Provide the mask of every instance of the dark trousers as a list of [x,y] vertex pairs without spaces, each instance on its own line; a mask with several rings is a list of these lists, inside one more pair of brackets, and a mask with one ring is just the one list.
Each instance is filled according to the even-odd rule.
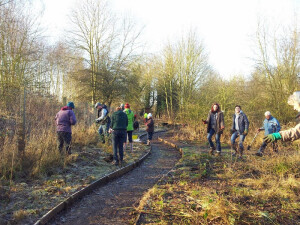
[[[271,143],[273,151],[274,152],[278,152],[278,145],[277,141],[275,141]],[[264,142],[263,142],[259,150],[260,152],[264,153],[265,148],[267,147],[268,143]]]
[[70,152],[70,146],[72,138],[72,134],[68,132],[59,131],[57,132],[58,144],[58,148],[61,153],[64,145],[65,145],[66,149],[66,152]]
[[126,144],[127,140],[127,136],[128,138],[129,143],[131,143],[133,142],[132,136],[133,134],[133,131],[127,131],[127,132],[125,139],[124,143],[125,142]]
[[153,136],[153,132],[147,132],[147,139],[151,141]]
[[113,147],[114,157],[115,162],[123,161],[123,145],[125,138],[127,134],[126,130],[114,130],[112,134],[112,143]]

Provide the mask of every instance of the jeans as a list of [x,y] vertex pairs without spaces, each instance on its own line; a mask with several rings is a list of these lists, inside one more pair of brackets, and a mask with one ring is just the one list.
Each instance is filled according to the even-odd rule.
[[110,125],[110,123],[106,123],[108,124],[103,124],[99,126],[98,132],[100,136],[100,141],[105,142],[105,136],[108,136],[108,132]]
[[240,137],[239,140],[239,145],[240,149],[244,149],[243,143],[245,139],[246,135],[240,134],[239,135],[238,131],[236,131],[232,134],[231,139],[231,144],[234,145],[236,140],[238,137],[238,136]]
[[214,145],[212,141],[212,137],[215,133],[216,148],[218,152],[221,152],[221,144],[220,142],[221,134],[216,133],[214,129],[210,129],[207,137],[209,144],[211,148],[214,148]]
[[70,147],[72,136],[72,134],[68,132],[59,131],[57,132],[58,148],[61,153],[64,145],[65,143],[66,148],[66,152],[70,152]]
[[114,157],[115,162],[123,161],[123,146],[124,140],[126,136],[126,130],[114,130],[112,134],[112,141]]

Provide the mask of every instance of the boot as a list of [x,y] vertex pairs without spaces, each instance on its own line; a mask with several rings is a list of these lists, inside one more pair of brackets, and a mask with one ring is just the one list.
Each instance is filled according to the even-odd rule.
[[67,155],[71,155],[72,154],[71,149],[71,148],[72,147],[68,146],[66,148],[66,153]]
[[209,154],[214,155],[215,147],[210,147]]
[[128,144],[130,145],[130,150],[132,153],[133,149],[133,143]]
[[278,153],[278,144],[279,143],[276,142],[272,143],[273,154],[274,153]]
[[239,153],[239,158],[242,158],[243,154],[243,150],[244,150],[242,146],[239,146],[239,151],[238,149]]
[[257,153],[254,154],[257,156],[262,157],[264,152],[264,148],[260,147]]
[[236,143],[235,143],[231,145],[231,151],[233,152],[232,155],[232,156],[236,156],[237,154],[237,150]]

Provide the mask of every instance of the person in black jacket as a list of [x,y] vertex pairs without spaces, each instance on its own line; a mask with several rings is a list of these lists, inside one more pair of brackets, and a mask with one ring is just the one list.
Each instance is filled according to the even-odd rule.
[[147,137],[147,145],[151,145],[152,138],[154,131],[154,122],[152,118],[152,114],[150,113],[148,114],[147,115],[147,120],[145,124],[146,125]]
[[[244,148],[243,143],[247,134],[248,134],[249,124],[248,118],[247,117],[245,113],[241,110],[241,106],[237,105],[235,107],[235,114],[233,115],[233,119],[231,131],[231,150],[233,150],[234,151],[233,156],[236,156],[238,152],[239,153],[239,157],[242,157]],[[235,140],[239,137],[239,145],[237,150],[237,148]]]

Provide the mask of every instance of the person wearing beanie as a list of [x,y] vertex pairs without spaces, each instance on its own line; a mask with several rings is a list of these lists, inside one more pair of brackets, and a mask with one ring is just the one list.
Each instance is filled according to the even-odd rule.
[[114,157],[114,165],[119,165],[119,163],[123,164],[123,146],[124,140],[126,136],[126,132],[128,124],[128,119],[126,113],[123,112],[121,107],[117,107],[115,112],[112,114],[112,118],[110,128],[111,128],[109,132],[112,133],[112,141]]
[[267,143],[272,143],[276,141],[277,140],[281,140],[285,142],[288,141],[293,141],[299,139],[300,139],[300,125],[299,121],[300,117],[300,91],[295,91],[288,99],[288,104],[294,106],[294,110],[297,110],[298,112],[296,119],[298,124],[293,128],[291,128],[287,130],[276,132],[268,135],[264,137],[264,141]]
[[71,147],[72,133],[71,126],[76,124],[76,118],[74,113],[73,110],[75,106],[73,102],[69,102],[68,101],[67,106],[62,107],[60,111],[56,114],[55,119],[56,123],[56,127],[58,143],[58,148],[61,154],[64,144],[66,147],[66,152],[67,154],[71,154]]
[[128,138],[129,144],[131,152],[132,150],[133,152],[133,143],[132,136],[134,128],[133,129],[134,118],[134,114],[132,110],[131,112],[130,106],[127,102],[124,107],[125,108],[124,112],[126,113],[128,120],[127,133],[126,137],[124,141],[124,150],[126,150],[127,146],[127,136]]
[[122,103],[120,106],[123,112],[125,109],[125,105]]
[[152,118],[152,114],[150,113],[148,113],[147,116],[147,120],[145,124],[146,125],[147,137],[147,145],[151,145],[152,138],[154,131],[154,122]]
[[100,124],[98,131],[100,140],[104,145],[105,142],[105,135],[106,137],[108,136],[108,132],[111,120],[109,116],[109,113],[106,105],[99,102],[98,101],[95,105],[95,107],[98,111],[98,118],[96,119],[96,123]]

